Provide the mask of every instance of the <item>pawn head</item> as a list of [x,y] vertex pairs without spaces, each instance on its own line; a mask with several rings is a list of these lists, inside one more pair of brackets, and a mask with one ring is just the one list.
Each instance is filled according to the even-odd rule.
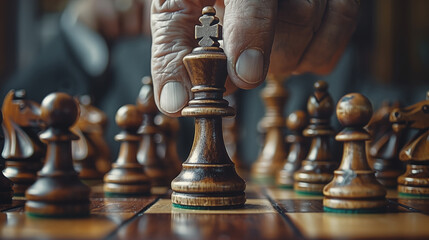
[[51,127],[68,129],[70,127],[76,122],[79,112],[79,108],[77,103],[75,99],[71,96],[65,93],[52,93],[45,97],[42,102],[41,107],[41,118],[47,125]]
[[286,121],[287,128],[292,131],[296,131],[303,130],[308,124],[308,120],[306,112],[302,111],[303,110],[299,110],[294,112],[289,115]]
[[137,131],[137,130],[140,126],[143,120],[141,113],[138,110],[136,106],[132,105],[124,105],[117,111],[115,119],[118,126],[123,129],[133,131]]
[[342,97],[339,101],[337,105],[336,111],[337,117],[339,121],[344,127],[348,127],[363,126],[367,125],[372,116],[373,111],[371,103],[368,98],[361,94],[357,93],[351,93]]
[[332,98],[328,92],[328,90],[327,92],[328,86],[327,82],[326,82],[322,80],[318,80],[314,85],[314,90],[313,94],[309,97],[307,104],[307,108],[308,114],[312,117],[314,117],[324,119],[329,119],[333,112],[334,108],[334,103]]

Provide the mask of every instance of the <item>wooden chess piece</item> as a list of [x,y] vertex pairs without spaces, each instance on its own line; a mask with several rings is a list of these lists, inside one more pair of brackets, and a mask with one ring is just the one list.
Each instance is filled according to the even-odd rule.
[[166,166],[162,160],[158,155],[157,151],[157,147],[155,139],[155,135],[161,132],[160,128],[154,124],[154,119],[158,111],[154,98],[152,80],[150,77],[143,77],[143,85],[137,99],[137,108],[143,116],[143,120],[140,128],[139,133],[143,135],[137,156],[138,161],[144,166],[147,176],[149,176],[153,186],[169,186],[170,182],[168,168],[173,166]]
[[40,115],[40,105],[37,103],[28,99],[24,90],[13,91],[12,89],[6,96],[3,102],[2,110],[3,114],[3,131],[5,138],[5,144],[2,152],[2,156],[6,161],[6,167],[4,171],[5,176],[11,180],[14,184],[13,188],[15,196],[24,196],[25,192],[37,179],[37,172],[42,168],[42,159],[45,153],[45,146],[40,140],[38,134],[41,130],[43,125]]
[[210,209],[243,207],[246,200],[244,192],[246,183],[237,175],[234,165],[226,152],[222,131],[222,117],[234,115],[234,111],[222,97],[225,90],[224,86],[227,76],[227,66],[226,57],[218,42],[221,38],[222,29],[218,19],[215,15],[216,11],[213,7],[205,7],[202,11],[203,15],[199,19],[203,26],[195,26],[195,35],[199,42],[199,46],[186,56],[183,60],[191,80],[194,97],[182,111],[182,116],[195,117],[195,135],[192,149],[188,158],[183,164],[183,170],[171,183],[172,191],[172,202],[174,206],[184,208]]
[[335,171],[334,179],[323,189],[324,198],[323,201],[325,211],[354,213],[380,211],[385,207],[386,203],[385,197],[386,191],[383,186],[379,183],[375,177],[375,172],[369,167],[366,156],[365,141],[370,140],[371,136],[363,127],[368,123],[372,115],[372,107],[370,101],[364,96],[358,93],[352,93],[344,96],[339,100],[336,110],[337,117],[340,123],[345,127],[341,132],[336,135],[336,140],[344,143],[342,160],[339,169]]
[[107,123],[107,116],[100,110],[91,105],[90,102],[89,96],[83,96],[79,98],[80,113],[76,124],[72,127],[72,131],[78,135],[79,139],[72,142],[72,155],[75,169],[79,174],[79,178],[85,183],[89,185],[94,185],[102,182],[104,173],[97,168],[97,161],[105,163],[106,161],[110,161],[110,156],[106,156],[106,154],[111,154],[103,137],[104,129]]
[[[0,159],[0,204],[7,203],[11,203],[14,192],[13,191],[13,183],[11,180],[4,176],[3,171],[5,163],[3,159]],[[0,124],[2,121],[2,115],[0,112]]]
[[400,143],[403,136],[403,131],[394,131],[392,127],[392,123],[389,122],[389,116],[392,110],[398,107],[399,104],[392,105],[386,103],[378,110],[375,113],[366,127],[372,137],[371,141],[367,141],[367,152],[372,161],[368,159],[368,163],[375,172],[376,179],[387,188],[397,188],[397,179],[404,171],[398,156]]
[[266,112],[264,117],[259,124],[259,126],[264,133],[265,131],[265,140],[261,151],[256,162],[252,165],[251,172],[252,180],[262,183],[274,183],[276,174],[283,166],[286,156],[286,152],[284,140],[284,123],[285,119],[283,116],[284,105],[288,95],[286,90],[283,86],[283,78],[276,78],[272,76],[269,76],[266,81],[266,85],[261,94],[266,106]]
[[314,85],[315,91],[309,98],[307,104],[307,110],[310,117],[310,123],[307,128],[303,131],[303,135],[312,139],[309,151],[306,159],[302,162],[302,166],[294,175],[294,190],[301,193],[318,194],[322,194],[324,186],[332,180],[333,176],[333,172],[337,166],[337,162],[332,159],[331,151],[329,141],[334,132],[329,123],[334,109],[334,103],[332,98],[327,91],[328,85],[325,81],[317,81]]
[[168,178],[170,183],[182,170],[182,162],[179,157],[177,151],[177,133],[180,127],[178,119],[176,118],[169,117],[161,113],[159,113],[155,118],[155,124],[161,129],[160,140],[158,144],[160,151],[158,151],[158,155],[164,160],[164,164],[168,170]]
[[139,143],[142,135],[137,133],[139,127],[143,119],[136,106],[130,105],[125,105],[118,110],[116,116],[116,124],[123,130],[115,136],[115,140],[121,142],[119,155],[115,163],[112,164],[112,168],[104,177],[104,191],[107,196],[111,196],[146,195],[150,194],[150,190],[151,186],[149,177],[145,174],[143,166],[137,161],[137,155]]
[[[234,164],[235,164],[236,170],[240,177],[245,178],[247,173],[247,166],[243,162],[240,157],[238,151],[238,145],[239,137],[237,120],[235,116],[231,117],[227,117],[222,119],[222,123],[224,140],[227,152],[231,159]],[[236,100],[234,94],[230,95],[224,97],[224,99],[228,101],[230,106],[236,110]]]
[[404,128],[407,127],[420,130],[419,131],[416,136],[402,148],[399,155],[399,159],[407,164],[405,173],[398,178],[398,193],[407,195],[428,196],[429,194],[429,90],[427,93],[426,100],[422,101],[410,106],[400,109],[394,109],[390,115],[390,120],[393,124],[394,130],[399,131]]
[[286,142],[290,144],[289,152],[287,156],[286,161],[281,170],[277,174],[276,180],[276,184],[280,187],[287,188],[293,188],[294,180],[294,174],[301,166],[302,161],[305,159],[307,152],[308,148],[307,143],[307,139],[301,133],[308,124],[308,120],[307,115],[304,111],[299,111],[294,112],[289,115],[286,121],[286,127],[292,132],[286,138]]
[[80,217],[89,215],[89,198],[90,188],[81,182],[78,177],[78,173],[74,170],[71,149],[71,141],[77,139],[76,135],[72,133],[69,129],[77,120],[79,111],[77,102],[70,96],[64,93],[52,93],[45,97],[41,105],[41,118],[46,124],[48,128],[40,134],[40,139],[47,143],[47,153],[44,166],[38,174],[38,179],[26,192],[27,201],[25,207],[26,213],[33,216],[52,217]]

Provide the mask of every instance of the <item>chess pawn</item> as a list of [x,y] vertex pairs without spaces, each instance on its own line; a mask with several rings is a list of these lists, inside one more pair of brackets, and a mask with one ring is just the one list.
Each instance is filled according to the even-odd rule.
[[330,139],[334,132],[329,123],[334,109],[334,103],[332,98],[327,91],[328,85],[325,81],[317,81],[314,85],[315,91],[309,98],[307,104],[307,111],[310,117],[310,122],[307,128],[303,132],[303,136],[311,138],[311,144],[306,159],[302,162],[302,166],[294,175],[294,190],[301,193],[318,194],[322,194],[324,186],[332,180],[333,176],[333,172],[337,166],[337,162],[332,159],[331,151],[329,143]]
[[283,109],[288,95],[286,90],[283,86],[283,79],[269,76],[266,81],[266,85],[261,94],[266,106],[266,114],[259,124],[259,126],[265,134],[264,144],[256,162],[252,165],[251,174],[252,179],[261,183],[274,183],[277,171],[282,168],[286,155],[284,140],[284,124]]
[[5,138],[5,144],[2,152],[2,156],[6,161],[6,167],[4,171],[5,176],[11,180],[14,184],[13,188],[15,196],[24,196],[25,192],[37,179],[37,172],[42,168],[42,158],[45,152],[45,146],[40,140],[38,134],[43,125],[40,115],[40,108],[39,104],[28,99],[24,90],[13,91],[12,89],[6,96],[3,102],[2,110],[4,118],[3,121],[3,131]]
[[150,194],[150,186],[151,188],[149,177],[144,173],[144,169],[141,164],[137,161],[137,154],[139,143],[141,139],[141,135],[137,133],[139,127],[142,121],[142,117],[136,106],[130,105],[125,105],[118,110],[116,116],[116,124],[123,130],[115,136],[115,140],[121,142],[119,155],[115,163],[112,164],[112,168],[104,177],[104,191],[107,196],[111,195],[113,196],[144,195]]
[[306,156],[307,152],[307,142],[306,138],[301,133],[308,124],[308,120],[307,115],[304,111],[295,111],[288,116],[286,123],[287,128],[291,131],[291,134],[286,137],[286,142],[290,144],[289,152],[286,159],[285,163],[282,168],[277,174],[276,180],[276,184],[280,187],[289,188],[293,188],[294,180],[294,173],[301,167],[301,163]]
[[70,96],[64,93],[53,93],[45,97],[41,105],[41,118],[47,125],[47,129],[40,134],[40,139],[47,143],[47,153],[44,166],[38,174],[38,179],[26,192],[27,201],[25,207],[26,213],[33,216],[54,217],[79,217],[89,215],[89,198],[90,188],[81,182],[78,177],[78,173],[74,170],[71,149],[71,141],[77,139],[76,135],[72,133],[69,129],[77,119],[79,110],[76,101]]
[[394,131],[392,127],[392,123],[389,122],[389,116],[392,110],[398,107],[399,104],[394,105],[384,104],[373,116],[366,128],[372,136],[371,140],[366,142],[367,144],[367,150],[369,157],[368,162],[372,169],[375,170],[375,175],[378,181],[386,187],[391,188],[397,188],[397,178],[404,172],[403,167],[399,159],[399,147],[401,140],[403,137],[403,131]]
[[342,131],[336,135],[335,139],[344,143],[342,160],[339,169],[334,172],[334,178],[323,190],[324,197],[323,202],[325,211],[344,212],[369,212],[382,210],[385,206],[386,202],[385,198],[386,192],[383,186],[379,183],[375,177],[374,171],[369,167],[366,156],[365,142],[371,139],[369,133],[363,128],[369,121],[372,115],[372,107],[370,101],[364,96],[358,93],[352,93],[344,96],[340,99],[337,105],[336,112],[338,120],[345,127]]
[[161,138],[160,142],[158,145],[160,149],[159,154],[164,161],[164,165],[168,168],[168,177],[170,183],[175,177],[179,174],[182,169],[182,162],[179,157],[177,151],[177,133],[179,129],[180,125],[178,119],[169,117],[161,113],[159,113],[155,118],[155,124],[160,128],[162,133],[160,134]]
[[406,163],[406,172],[398,178],[398,193],[407,195],[428,196],[429,194],[429,90],[427,93],[426,100],[422,101],[410,106],[401,109],[399,108],[394,109],[390,115],[390,120],[393,124],[394,129],[398,131],[406,127],[420,130],[415,137],[402,148],[399,155],[400,160]]
[[173,166],[166,166],[160,157],[158,156],[155,135],[161,132],[160,128],[154,124],[154,119],[158,111],[154,98],[152,81],[150,77],[143,77],[143,85],[137,99],[137,108],[143,117],[139,131],[142,137],[137,157],[138,161],[144,166],[146,174],[150,179],[152,183],[152,186],[167,186],[170,184],[168,168]]
[[201,26],[196,26],[195,36],[199,41],[200,46],[195,49],[183,59],[185,65],[191,80],[194,98],[189,101],[189,105],[182,110],[182,116],[195,117],[195,133],[193,145],[188,158],[183,164],[182,172],[171,183],[172,191],[172,202],[174,207],[204,209],[231,208],[243,207],[246,200],[244,192],[246,183],[237,175],[235,168],[226,151],[223,139],[222,128],[222,117],[234,115],[234,111],[222,97],[225,90],[224,86],[227,76],[227,59],[222,49],[218,47],[222,31],[219,19],[215,16],[216,10],[212,7],[205,7],[200,18]]

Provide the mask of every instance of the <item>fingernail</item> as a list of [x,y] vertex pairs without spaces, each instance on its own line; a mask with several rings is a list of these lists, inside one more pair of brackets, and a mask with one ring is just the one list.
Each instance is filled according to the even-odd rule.
[[236,64],[236,72],[239,78],[245,82],[252,84],[260,82],[262,77],[263,71],[263,55],[261,51],[256,49],[248,49],[243,51],[239,57]]
[[179,111],[184,107],[187,102],[188,98],[187,93],[183,85],[179,82],[174,81],[172,82],[167,82],[163,87],[161,91],[160,98],[160,106],[162,110],[168,113],[175,113]]

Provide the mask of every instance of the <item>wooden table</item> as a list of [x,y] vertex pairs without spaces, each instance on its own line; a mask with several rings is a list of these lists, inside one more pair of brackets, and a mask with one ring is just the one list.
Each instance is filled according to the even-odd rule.
[[322,196],[306,195],[297,194],[292,190],[248,184],[246,192],[247,202],[244,209],[234,210],[192,210],[172,208],[169,196],[171,191],[167,189],[155,188],[152,196],[137,198],[104,198],[100,186],[93,187],[91,202],[91,214],[90,218],[72,219],[55,219],[27,217],[23,209],[25,200],[17,198],[12,204],[0,205],[1,239],[21,239],[25,238],[50,239],[333,239],[429,239],[429,198],[415,198],[404,196],[399,196],[396,191],[388,191],[388,206],[385,213],[373,214],[350,214],[328,213],[323,212]]

